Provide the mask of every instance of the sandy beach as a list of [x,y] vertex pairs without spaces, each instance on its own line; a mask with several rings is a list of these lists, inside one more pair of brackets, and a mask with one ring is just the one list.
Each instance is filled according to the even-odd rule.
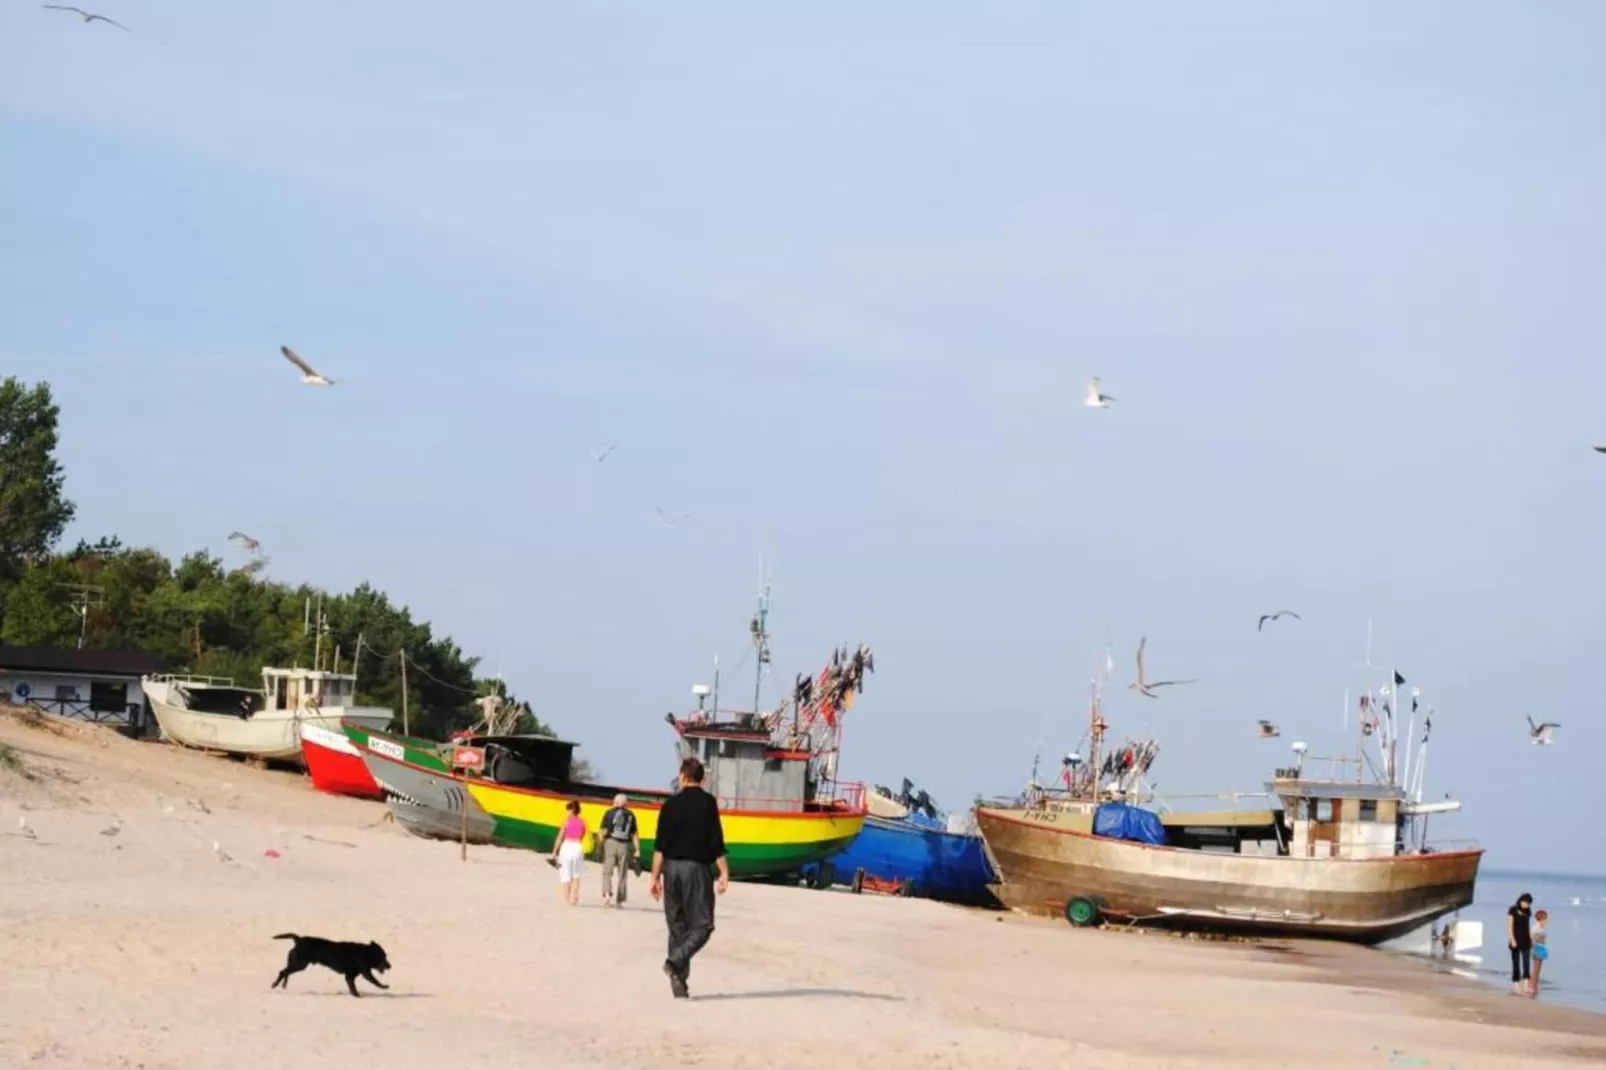
[[[1097,931],[898,899],[738,884],[720,903],[716,936],[694,966],[691,1002],[672,1001],[661,970],[664,922],[639,882],[623,912],[598,907],[598,868],[589,868],[583,908],[561,904],[553,872],[533,853],[474,847],[461,863],[456,845],[419,841],[383,821],[383,805],[318,795],[303,778],[157,744],[132,742],[103,729],[0,714],[0,738],[23,759],[23,771],[0,769],[0,1065],[10,1067],[249,1068],[536,1066],[815,1068],[825,1065],[972,1067],[1556,1067],[1606,1064],[1606,1016],[1530,1002],[1367,949],[1296,943],[1229,944]],[[393,965],[388,990],[352,1000],[339,977],[316,967],[292,978],[287,992],[268,990],[288,947],[270,937],[283,931],[383,943]]]

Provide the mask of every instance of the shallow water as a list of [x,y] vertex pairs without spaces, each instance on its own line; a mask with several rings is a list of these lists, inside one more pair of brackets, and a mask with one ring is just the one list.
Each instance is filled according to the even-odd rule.
[[[1481,964],[1457,964],[1455,969],[1475,974],[1479,980],[1508,987],[1510,983],[1510,962],[1505,935],[1506,911],[1524,891],[1534,896],[1534,908],[1550,911],[1547,942],[1551,952],[1544,968],[1539,999],[1606,1013],[1606,878],[1488,870],[1480,874],[1473,904],[1460,912],[1460,919],[1483,922],[1483,946],[1468,953],[1482,957]],[[1418,951],[1425,942],[1425,930],[1390,945],[1397,950]]]

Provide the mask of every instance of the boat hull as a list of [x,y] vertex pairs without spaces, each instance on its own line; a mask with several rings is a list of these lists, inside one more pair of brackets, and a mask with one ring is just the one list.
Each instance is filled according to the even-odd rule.
[[[466,779],[447,770],[440,755],[374,732],[365,744],[356,745],[371,775],[381,788],[399,823],[421,835],[457,839],[466,813],[470,842],[484,842],[545,852],[552,850],[570,799],[581,802],[581,816],[589,829],[596,830],[617,789],[594,785],[574,784],[572,793],[511,787],[476,778]],[[840,852],[859,833],[864,821],[863,811],[845,810],[810,812],[756,812],[732,810],[721,813],[729,870],[735,878],[759,878],[791,874]],[[663,795],[643,799],[643,793],[630,791],[645,865],[651,857]],[[594,847],[592,834],[587,833],[587,853]],[[381,752],[391,748],[402,750],[401,756]]]
[[336,731],[319,725],[303,722],[300,728],[302,757],[310,778],[315,788],[326,793],[381,800],[385,794],[369,772],[361,754],[352,743],[342,723]]
[[1073,897],[1097,898],[1108,915],[1185,928],[1337,939],[1373,944],[1395,938],[1471,903],[1482,850],[1472,850],[1358,859],[1264,857],[1191,850],[1093,836],[1049,811],[977,809],[976,818],[990,858],[1002,879],[994,888],[1005,905],[1021,912],[1059,915]]
[[965,905],[996,907],[1001,905],[989,886],[997,881],[979,836],[953,833],[900,820],[891,820],[873,815],[866,818],[862,831],[843,851],[829,859],[836,884],[848,884],[861,868],[868,877],[908,884],[912,896]]

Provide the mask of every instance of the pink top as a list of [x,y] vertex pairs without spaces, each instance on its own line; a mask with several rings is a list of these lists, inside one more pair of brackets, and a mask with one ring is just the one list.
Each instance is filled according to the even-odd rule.
[[562,829],[563,839],[583,842],[587,830],[584,822],[579,816],[570,816],[565,822]]

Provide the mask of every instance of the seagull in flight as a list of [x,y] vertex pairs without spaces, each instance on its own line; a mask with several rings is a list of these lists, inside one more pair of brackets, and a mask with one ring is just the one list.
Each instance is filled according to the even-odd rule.
[[675,527],[690,518],[689,514],[680,514],[672,517],[661,508],[655,508],[658,517],[666,526]]
[[89,12],[74,6],[43,4],[42,8],[46,9],[68,11],[79,15],[85,24],[100,21],[124,30],[128,31],[127,27],[105,16]]
[[1147,697],[1159,697],[1152,692],[1154,688],[1194,683],[1199,681],[1192,679],[1183,680],[1149,681],[1145,680],[1144,653],[1146,645],[1146,637],[1142,637],[1137,650],[1136,658],[1137,672],[1137,681],[1129,686]]
[[240,531],[235,531],[228,536],[228,541],[237,541],[244,550],[260,556],[260,541]]
[[1264,624],[1268,621],[1274,621],[1284,616],[1290,616],[1297,620],[1302,620],[1302,617],[1294,611],[1287,610],[1284,610],[1269,614],[1264,614],[1260,616],[1257,624],[1257,632],[1263,630]]
[[1089,407],[1103,408],[1108,409],[1109,402],[1117,400],[1112,396],[1104,394],[1101,389],[1101,378],[1093,377],[1088,381],[1086,398],[1084,404]]
[[1557,723],[1544,722],[1536,725],[1530,715],[1527,719],[1530,730],[1531,742],[1535,745],[1551,745],[1553,741],[1553,731],[1561,726]]
[[1263,719],[1257,722],[1258,726],[1257,734],[1258,738],[1275,738],[1280,736],[1280,730],[1272,723]]
[[281,352],[283,356],[303,372],[302,382],[307,385],[320,386],[333,386],[335,381],[324,376],[318,372],[289,347],[281,345]]
[[616,449],[616,444],[611,444],[601,451],[592,450],[591,454],[598,463],[605,461],[610,454]]

